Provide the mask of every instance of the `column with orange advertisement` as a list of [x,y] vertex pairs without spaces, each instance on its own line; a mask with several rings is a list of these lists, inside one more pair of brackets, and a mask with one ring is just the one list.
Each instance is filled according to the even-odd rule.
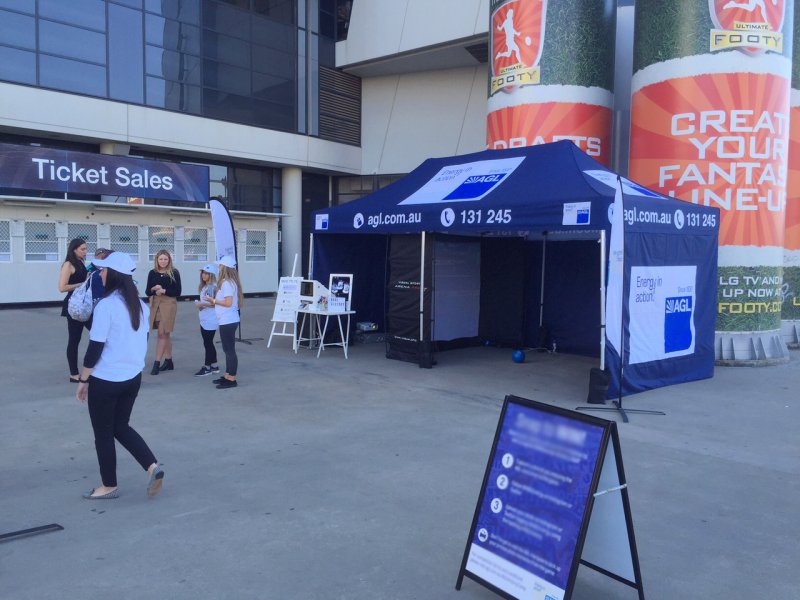
[[795,12],[794,46],[795,50],[793,59],[790,122],[789,165],[786,217],[783,286],[782,326],[783,336],[789,347],[795,349],[800,348],[800,11]]
[[489,83],[487,145],[491,149],[527,146],[567,139],[602,163],[610,165],[612,125],[616,0],[490,0]]
[[789,359],[780,334],[784,227],[787,193],[793,0],[637,0],[635,9],[634,74],[632,80],[630,179],[685,201],[721,208],[716,357],[721,364],[765,364]]

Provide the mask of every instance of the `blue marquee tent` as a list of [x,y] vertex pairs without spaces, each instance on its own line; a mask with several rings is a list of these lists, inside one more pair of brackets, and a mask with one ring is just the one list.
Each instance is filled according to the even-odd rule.
[[361,199],[313,213],[310,276],[324,282],[330,273],[354,273],[353,304],[360,320],[374,321],[386,335],[388,357],[409,360],[427,367],[433,363],[433,352],[465,341],[528,347],[598,356],[611,375],[609,398],[619,393],[619,343],[608,345],[605,329],[606,273],[615,191],[621,189],[624,260],[624,275],[607,296],[619,298],[624,362],[622,394],[713,376],[718,209],[690,204],[660,195],[620,177],[567,141],[549,144],[427,160],[401,180]]

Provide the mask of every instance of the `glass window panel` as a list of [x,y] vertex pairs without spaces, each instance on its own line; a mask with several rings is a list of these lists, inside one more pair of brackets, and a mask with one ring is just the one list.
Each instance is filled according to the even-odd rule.
[[87,260],[91,260],[97,248],[97,224],[81,223],[69,223],[68,228],[67,239],[70,240],[78,238],[83,239],[87,245]]
[[284,104],[290,106],[294,106],[294,82],[283,78],[265,74],[253,73],[253,95],[261,99],[280,104]]
[[101,0],[70,0],[66,2],[62,0],[39,0],[39,16],[53,19],[68,23],[105,31],[105,2]]
[[173,19],[192,24],[199,25],[200,21],[200,0],[146,0],[145,5],[146,10],[168,18]]
[[153,261],[157,252],[163,249],[166,250],[174,257],[175,240],[174,228],[167,226],[150,226],[148,229],[148,260]]
[[266,231],[247,230],[246,255],[246,261],[257,261],[261,262],[266,261],[266,243],[267,239],[266,235]]
[[[250,13],[227,5],[205,0],[203,7],[203,26],[208,29],[221,33],[249,40],[250,38]],[[249,8],[249,0],[248,0],[243,8]]]
[[294,79],[296,70],[296,60],[295,55],[285,53],[280,51],[255,44],[252,45],[253,60],[253,70],[256,71],[276,75],[288,79]]
[[290,53],[294,54],[296,44],[295,27],[280,23],[275,22],[265,18],[254,16],[252,25],[253,31],[252,40],[263,45]]
[[331,68],[335,68],[335,40],[321,36],[319,38],[319,64]]
[[199,87],[179,83],[152,77],[146,77],[146,104],[153,106],[200,115],[201,107],[201,99],[202,95]]
[[250,44],[242,40],[224,35],[206,31],[203,47],[204,57],[244,68],[250,68]]
[[[253,0],[253,11],[277,21],[294,25],[295,5],[296,0]],[[300,0],[301,24],[305,19],[305,6],[306,0]]]
[[[306,133],[307,128],[306,117],[306,86],[307,82],[306,71],[306,54],[305,49],[306,39],[306,35],[305,31],[299,30],[298,35],[297,82],[296,86],[297,94],[296,98],[297,120],[297,129],[298,133]],[[254,82],[254,89],[256,87]]]
[[247,96],[251,95],[250,75],[250,71],[245,69],[222,64],[212,61],[206,60],[204,63],[204,86],[214,88],[236,94]]
[[40,54],[39,58],[40,78],[40,85],[58,89],[103,97],[106,97],[106,71],[105,67]]
[[143,31],[142,12],[132,9],[109,4],[108,9],[109,31],[109,94],[111,98],[129,102],[142,103],[144,99]]
[[134,8],[142,9],[143,4],[143,0],[111,0],[111,2],[128,6]]
[[267,102],[254,101],[254,105],[253,110],[256,117],[252,123],[261,127],[286,131],[293,131],[294,117],[294,107],[290,105],[278,104]]
[[147,74],[173,80],[197,85],[201,84],[201,59],[190,55],[169,51],[153,46],[148,45],[146,50],[147,64]]
[[308,0],[307,16],[307,27],[310,32],[315,33],[319,33],[319,11],[318,4],[317,0]]
[[8,81],[31,84],[36,84],[36,55],[32,52],[5,47],[0,46],[0,79]]
[[113,250],[128,253],[136,261],[138,261],[138,227],[134,225],[112,225],[110,227],[110,245]]
[[4,44],[36,50],[36,43],[35,19],[32,17],[6,11],[0,10],[0,44]]
[[93,62],[102,64],[106,64],[106,38],[105,34],[94,32],[84,29],[40,19],[39,24],[39,45],[40,51]]
[[201,41],[199,28],[176,21],[163,18],[148,14],[145,18],[146,43],[157,45],[169,50],[184,52],[196,55],[200,55]]
[[35,0],[0,0],[0,7],[7,8],[29,14],[35,14]]
[[0,262],[11,262],[11,250],[10,227],[10,221],[0,221]]
[[58,262],[59,258],[58,249],[58,240],[56,236],[56,223],[50,223],[29,221],[25,223],[25,257],[26,261],[37,261]]
[[183,261],[199,261],[204,262],[208,260],[208,230],[204,228],[192,228],[186,227],[184,231],[184,246]]

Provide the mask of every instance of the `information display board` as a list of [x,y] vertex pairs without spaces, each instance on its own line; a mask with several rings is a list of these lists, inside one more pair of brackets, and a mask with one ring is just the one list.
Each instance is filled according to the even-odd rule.
[[296,311],[300,305],[300,283],[303,277],[280,277],[279,284],[272,320],[273,323],[294,323],[296,318]]
[[[642,600],[643,594],[615,423],[517,397],[506,396],[476,509],[456,587],[460,589],[464,575],[481,583],[506,598],[533,600],[569,600],[580,563],[584,564],[637,589]],[[589,547],[602,548],[613,555],[607,566],[603,556],[593,556],[593,562],[580,560],[589,530],[603,534],[589,543]],[[595,518],[592,512],[596,497],[612,494],[625,500],[606,502]],[[608,488],[598,491],[600,479]]]

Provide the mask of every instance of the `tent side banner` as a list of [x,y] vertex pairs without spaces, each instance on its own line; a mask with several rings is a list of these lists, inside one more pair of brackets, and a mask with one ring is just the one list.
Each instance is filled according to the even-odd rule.
[[[623,396],[666,385],[713,377],[717,289],[717,236],[719,225],[719,210],[668,200],[637,199],[625,196],[625,272],[623,293],[624,353],[625,360],[621,385]],[[612,351],[608,354],[610,374],[609,398],[617,397],[620,388],[618,355]]]

